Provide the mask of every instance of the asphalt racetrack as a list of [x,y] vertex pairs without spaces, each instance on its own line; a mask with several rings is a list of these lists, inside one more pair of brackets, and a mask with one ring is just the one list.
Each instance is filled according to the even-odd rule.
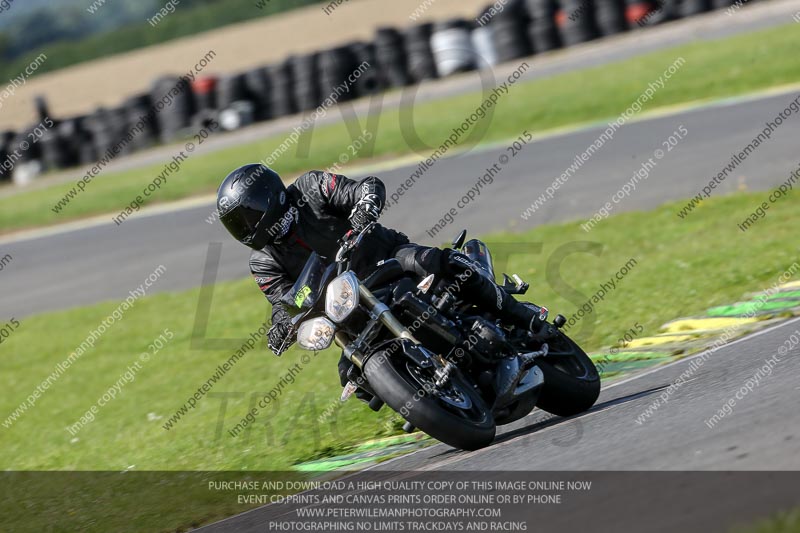
[[[460,210],[457,203],[506,152],[506,146],[480,149],[436,162],[387,212],[380,222],[403,231],[420,244],[441,245],[465,227],[475,234],[507,229],[524,230],[542,223],[591,218],[663,144],[682,125],[688,134],[664,156],[630,195],[614,206],[615,212],[653,208],[669,200],[693,197],[742,149],[797,96],[796,91],[745,101],[734,101],[626,124],[532,215],[525,221],[521,215],[575,160],[607,126],[603,125],[539,140],[524,147],[489,183],[485,179],[480,194]],[[219,269],[207,269],[220,281],[248,276],[248,250],[231,239],[218,222],[208,224],[214,205],[210,203],[131,219],[118,227],[112,221],[34,238],[7,239],[3,250],[15,259],[0,275],[0,314],[20,318],[31,314],[123,298],[161,264],[168,268],[150,292],[190,289],[201,284],[211,243],[223,243]],[[737,168],[734,176],[715,188],[713,195],[727,194],[741,187],[762,191],[779,185],[798,167],[797,140],[800,133],[800,119],[795,113]],[[381,173],[390,197],[416,170],[416,164]],[[459,210],[453,222],[432,238],[426,233],[453,207]]]
[[[800,319],[793,319],[724,346],[706,356],[700,354],[640,374],[604,388],[594,409],[566,420],[537,411],[522,420],[501,428],[493,445],[474,452],[458,451],[441,444],[389,461],[355,476],[381,476],[385,480],[413,479],[411,472],[450,472],[443,479],[454,479],[458,472],[482,472],[480,479],[508,479],[523,471],[537,472],[532,480],[563,476],[565,471],[581,471],[602,488],[602,497],[595,497],[585,506],[576,504],[520,511],[536,531],[573,531],[583,525],[593,531],[724,531],[796,505],[796,491],[791,489],[791,475],[784,471],[800,470],[800,414],[796,407],[800,388],[795,377],[800,373],[800,349],[787,340],[800,329]],[[297,520],[296,506],[274,505],[261,507],[201,529],[210,532],[267,531],[270,520]],[[776,362],[772,373],[753,388],[741,390],[768,358]],[[706,422],[732,397],[735,401],[732,412],[708,426]],[[766,471],[773,471],[769,480],[762,474],[734,474],[730,471]],[[648,471],[645,478],[620,471]],[[716,474],[686,471],[721,471]]]

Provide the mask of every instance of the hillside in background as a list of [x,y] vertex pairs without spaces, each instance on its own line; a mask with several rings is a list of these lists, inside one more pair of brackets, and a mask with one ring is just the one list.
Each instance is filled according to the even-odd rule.
[[198,33],[230,24],[254,19],[315,3],[321,0],[180,0],[174,13],[168,14],[154,27],[146,21],[166,5],[163,0],[138,0],[134,2],[122,2],[114,0],[61,0],[57,3],[47,0],[12,0],[10,7],[0,14],[0,79],[9,79],[18,75],[39,53],[44,53],[48,59],[35,74],[40,74],[85,61],[120,53]]

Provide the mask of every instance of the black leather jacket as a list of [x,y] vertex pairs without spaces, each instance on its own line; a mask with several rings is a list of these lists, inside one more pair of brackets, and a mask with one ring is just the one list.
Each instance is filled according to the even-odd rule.
[[[366,194],[376,194],[380,200],[382,209],[385,202],[385,185],[376,177],[372,176],[356,182],[343,176],[320,171],[310,171],[297,179],[287,190],[290,203],[298,211],[297,222],[293,224],[289,233],[277,242],[252,252],[250,259],[250,269],[259,287],[273,306],[272,317],[273,324],[287,320],[288,314],[280,300],[291,288],[300,274],[312,251],[332,261],[338,249],[337,242],[351,227],[348,217],[355,204]],[[378,225],[364,240],[352,263],[354,271],[361,276],[367,275],[379,261],[390,257],[394,249],[409,242],[405,234]]]

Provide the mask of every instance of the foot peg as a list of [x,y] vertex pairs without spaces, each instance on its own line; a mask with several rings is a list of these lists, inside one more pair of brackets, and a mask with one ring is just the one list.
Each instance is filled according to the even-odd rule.
[[385,404],[379,397],[374,397],[369,401],[368,405],[370,409],[378,413]]

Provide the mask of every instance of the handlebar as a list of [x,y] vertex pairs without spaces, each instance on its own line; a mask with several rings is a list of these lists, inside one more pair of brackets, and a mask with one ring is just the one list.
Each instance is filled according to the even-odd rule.
[[373,229],[377,222],[371,222],[359,232],[353,230],[349,230],[340,241],[340,247],[336,255],[336,262],[341,266],[344,261],[348,259],[351,251],[358,247],[365,236]]

